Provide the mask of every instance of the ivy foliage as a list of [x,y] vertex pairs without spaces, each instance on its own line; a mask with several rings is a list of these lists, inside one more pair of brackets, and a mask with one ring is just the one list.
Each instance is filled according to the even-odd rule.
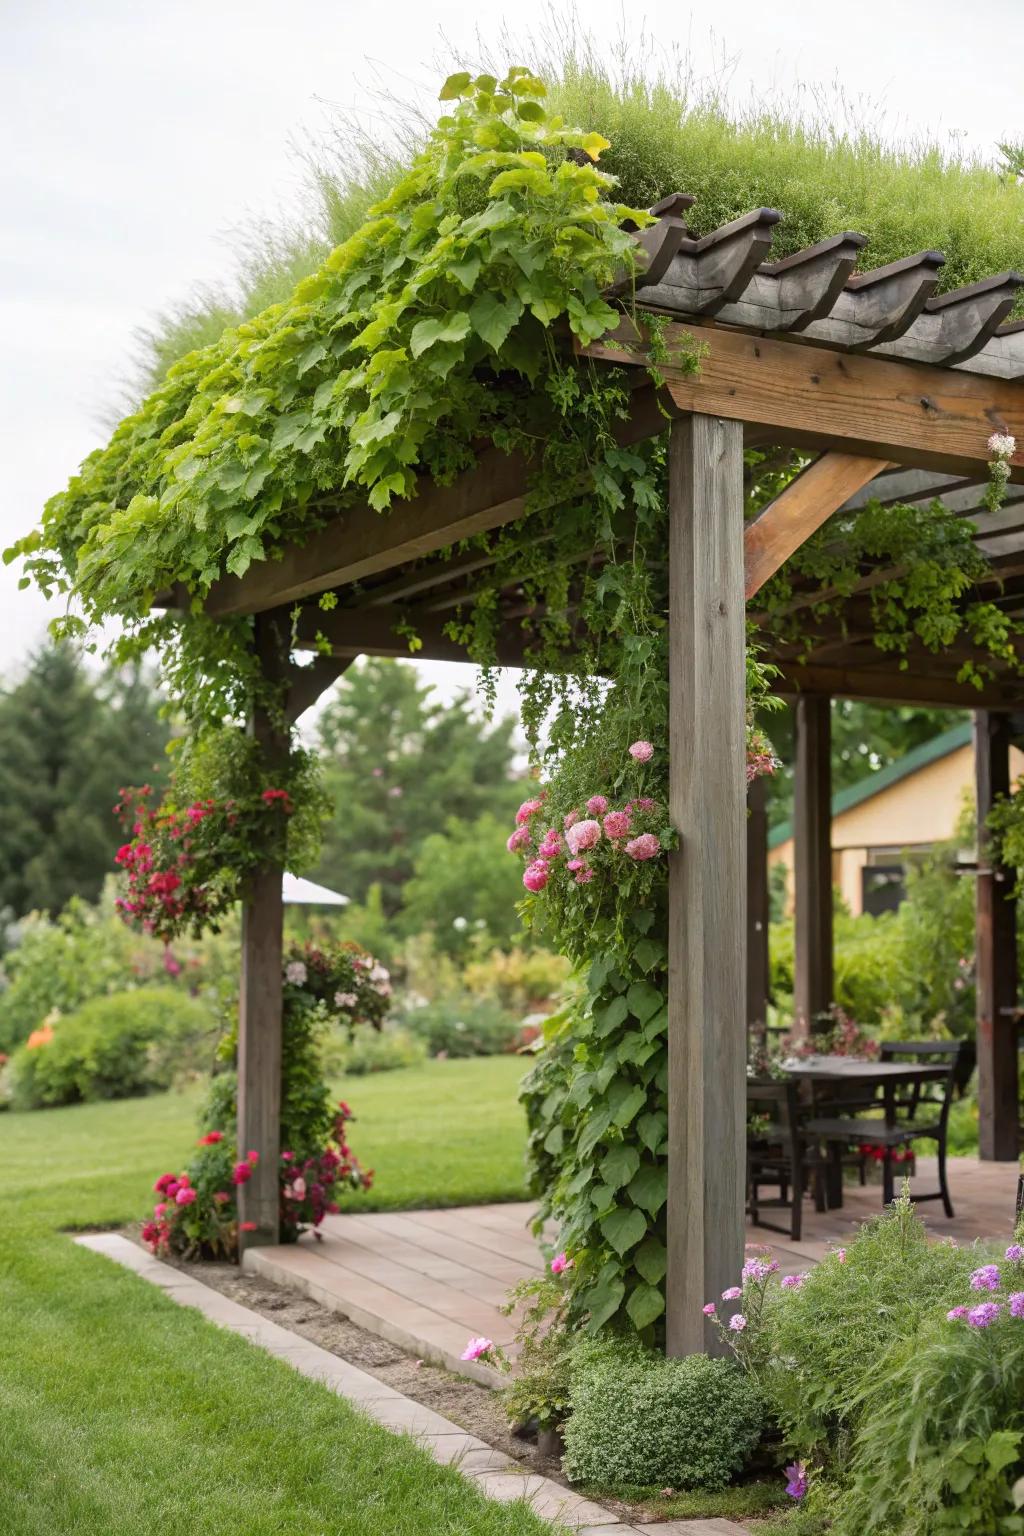
[[158,589],[179,581],[200,597],[225,570],[237,575],[303,537],[347,500],[366,500],[383,511],[395,497],[412,495],[418,469],[442,484],[471,463],[479,438],[501,440],[532,407],[534,430],[553,403],[522,386],[537,382],[553,349],[550,329],[557,321],[586,343],[613,326],[618,314],[601,296],[614,277],[631,272],[633,243],[621,224],[649,222],[649,215],[612,202],[612,181],[595,163],[607,140],[571,130],[543,107],[544,84],[517,66],[500,83],[492,76],[454,75],[441,92],[453,108],[441,117],[425,148],[360,229],[295,289],[293,296],[186,356],[45,511],[42,529],[7,552],[28,556],[28,573],[46,589],[75,592],[89,619],[143,617]]

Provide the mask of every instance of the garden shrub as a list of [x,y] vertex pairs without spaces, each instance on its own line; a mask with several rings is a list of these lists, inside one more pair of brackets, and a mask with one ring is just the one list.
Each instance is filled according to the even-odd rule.
[[168,987],[135,989],[94,998],[73,1013],[40,1027],[13,1056],[11,1066],[13,1107],[30,1109],[98,1100],[122,1098],[164,1090],[184,1071],[198,1068],[202,1046],[210,1040],[213,1023],[208,1007],[184,993]]
[[355,1033],[332,1031],[324,1043],[322,1057],[324,1074],[331,1076],[359,1076],[417,1066],[427,1059],[427,1048],[424,1040],[404,1028],[375,1031],[360,1030]]
[[520,1015],[545,1010],[552,997],[565,986],[571,973],[571,963],[563,956],[540,946],[529,949],[516,947],[507,952],[496,950],[468,963],[463,970],[463,981],[467,991],[476,996],[493,996],[510,1012]]
[[456,993],[408,1010],[404,1016],[405,1027],[424,1042],[429,1055],[456,1058],[501,1054],[515,1049],[520,1039],[520,1018],[510,1013],[495,998]]
[[565,1469],[575,1481],[619,1485],[668,1485],[678,1488],[722,1488],[739,1473],[761,1437],[764,1404],[758,1387],[733,1361],[697,1356],[669,1359],[629,1343],[586,1341],[577,1347],[571,1367],[571,1415],[565,1427]]
[[921,1318],[959,1302],[977,1258],[968,1250],[930,1241],[907,1196],[867,1224],[845,1250],[843,1263],[833,1258],[814,1267],[799,1288],[781,1292],[765,1314],[771,1353],[778,1366],[770,1372],[768,1383],[776,1413],[787,1436],[807,1455],[853,1424],[864,1384],[875,1377],[890,1349],[912,1334]]

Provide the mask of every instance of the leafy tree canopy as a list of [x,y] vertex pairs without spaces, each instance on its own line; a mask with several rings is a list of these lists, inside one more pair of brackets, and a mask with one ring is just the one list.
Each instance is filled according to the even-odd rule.
[[[508,820],[522,796],[522,786],[513,779],[514,721],[510,718],[488,726],[473,716],[468,694],[447,705],[436,698],[409,664],[383,659],[364,659],[345,673],[318,722],[326,785],[336,809],[325,834],[323,856],[314,878],[362,902],[373,884],[379,884],[384,911],[393,915],[402,904],[404,883],[410,879],[425,841],[455,821],[465,826],[487,812]],[[469,884],[463,891],[461,913],[473,922],[477,918],[478,893],[472,877],[472,861],[465,871]],[[516,919],[511,897],[503,931],[510,932]],[[479,870],[491,859],[490,843],[476,863]]]
[[19,915],[34,909],[60,910],[74,894],[95,901],[111,865],[119,834],[112,811],[120,786],[133,781],[159,783],[165,775],[167,728],[158,715],[158,699],[141,673],[107,671],[94,681],[85,671],[77,653],[68,644],[56,644],[35,652],[21,681],[0,694],[0,793],[5,811],[0,823],[0,907]]

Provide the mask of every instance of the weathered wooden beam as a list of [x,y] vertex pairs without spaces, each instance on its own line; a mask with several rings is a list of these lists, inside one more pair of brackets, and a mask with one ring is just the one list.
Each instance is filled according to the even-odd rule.
[[[465,646],[445,634],[446,617],[410,607],[382,606],[374,608],[338,609],[324,613],[313,607],[303,611],[297,623],[295,645],[298,650],[318,649],[320,636],[330,645],[332,655],[353,657],[360,654],[426,660],[465,662],[469,660]],[[509,622],[502,626],[495,640],[499,665],[528,666],[527,639],[519,623]],[[414,650],[410,645],[410,627],[420,645]]]
[[762,1031],[766,1022],[770,990],[769,939],[770,906],[769,895],[768,828],[766,780],[763,776],[755,779],[747,791],[746,848],[747,894],[747,968],[746,972],[747,1024],[751,1032]]
[[[995,430],[1015,436],[1019,447],[1011,465],[1018,480],[1024,470],[1024,383],[980,377],[965,372],[840,351],[717,328],[668,325],[664,338],[669,351],[697,343],[704,350],[697,374],[684,374],[665,366],[668,392],[679,410],[719,413],[771,430],[773,441],[805,447],[828,447],[939,471],[970,474],[989,461],[988,439]],[[581,350],[588,356],[645,366],[647,357],[628,321],[619,328],[620,343],[608,338]]]
[[[476,464],[444,488],[423,476],[413,499],[397,501],[383,514],[364,504],[348,509],[300,545],[290,547],[281,558],[253,565],[243,578],[225,577],[213,585],[206,601],[206,611],[216,618],[253,613],[286,604],[396,568],[522,516],[526,512],[531,465],[524,455],[485,447]],[[628,418],[617,426],[617,437],[625,445],[663,432],[667,420],[651,385],[634,389]],[[583,479],[575,489],[570,483],[560,489],[565,497],[585,488]]]
[[680,835],[680,848],[670,858],[669,899],[668,1093],[669,1147],[667,1220],[666,1337],[668,1354],[678,1355],[718,1348],[700,1308],[735,1280],[743,1257],[745,1186],[745,733],[742,426],[738,422],[696,415],[672,424],[669,456],[669,798],[671,818]]
[[1009,793],[1010,718],[978,709],[974,716],[975,781],[978,834],[978,869],[976,881],[976,1031],[980,1157],[985,1160],[1015,1161],[1018,1155],[1019,1090],[1016,1006],[1017,1002],[1016,915],[1012,873],[996,862],[985,821],[997,797]]
[[833,987],[833,904],[831,846],[831,714],[829,697],[804,695],[796,701],[793,829],[794,833],[795,958],[794,973],[794,1010],[796,1031],[805,1035],[814,1030],[816,1020],[831,1006]]
[[[248,1182],[238,1186],[240,1223],[254,1223],[254,1230],[239,1232],[239,1246],[276,1244],[279,1233],[279,1171],[282,1043],[283,867],[283,835],[278,844],[262,850],[266,861],[252,876],[242,909],[241,960],[238,1037],[237,1145],[240,1160],[253,1150],[259,1156]],[[256,654],[267,683],[284,697],[289,661],[287,623],[275,615],[257,619],[254,636]],[[290,742],[276,710],[259,700],[248,723],[269,768],[286,766]]]
[[799,697],[803,695],[825,695],[885,702],[972,708],[1008,709],[1019,705],[1024,689],[1021,679],[1009,678],[1005,681],[987,682],[978,690],[970,682],[958,682],[953,674],[938,676],[930,666],[927,673],[901,672],[893,662],[887,670],[876,670],[868,665],[858,668],[782,662],[772,686],[774,692],[784,697]]
[[835,451],[824,454],[805,469],[746,527],[744,538],[745,554],[745,590],[748,601],[796,550],[859,489],[889,466],[889,461]]

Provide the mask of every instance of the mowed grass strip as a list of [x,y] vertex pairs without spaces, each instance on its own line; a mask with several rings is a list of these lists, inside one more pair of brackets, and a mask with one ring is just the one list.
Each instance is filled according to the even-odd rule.
[[[411,1440],[391,1435],[321,1386],[167,1299],[147,1283],[73,1244],[58,1226],[115,1224],[143,1214],[156,1172],[180,1166],[193,1138],[197,1095],[189,1094],[0,1118],[0,1527],[7,1536],[145,1536],[162,1529],[215,1536],[411,1536],[426,1532],[470,1536],[537,1536],[552,1529],[522,1506],[490,1504],[454,1470],[436,1466]],[[522,1061],[445,1062],[342,1085],[361,1118],[354,1144],[386,1183],[388,1207],[521,1195],[523,1125],[514,1097]]]

